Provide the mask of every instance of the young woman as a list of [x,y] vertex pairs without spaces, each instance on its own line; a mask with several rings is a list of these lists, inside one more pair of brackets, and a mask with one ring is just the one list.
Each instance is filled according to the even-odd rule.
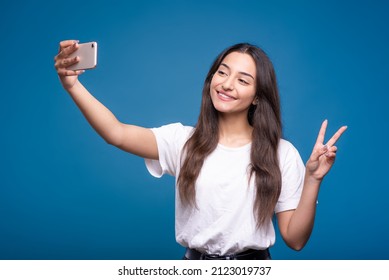
[[337,149],[334,145],[347,127],[341,127],[325,145],[324,143],[327,121],[323,122],[311,155],[305,167],[298,152],[292,144],[282,138],[280,103],[275,74],[271,61],[261,49],[249,44],[237,44],[223,51],[216,59],[211,67],[205,80],[199,119],[195,127],[184,126],[178,122],[157,128],[151,129],[120,123],[109,110],[91,95],[77,78],[83,71],[67,70],[69,66],[78,63],[79,57],[68,58],[78,47],[77,41],[61,41],[59,53],[55,58],[55,67],[63,85],[94,129],[110,144],[131,153],[145,158],[147,168],[153,176],[159,177],[167,173],[176,177],[176,241],[187,248],[184,259],[270,259],[269,248],[275,243],[275,233],[272,218],[275,212],[281,235],[288,246],[295,250],[301,250],[309,239],[314,223],[316,203],[321,182],[334,163]]

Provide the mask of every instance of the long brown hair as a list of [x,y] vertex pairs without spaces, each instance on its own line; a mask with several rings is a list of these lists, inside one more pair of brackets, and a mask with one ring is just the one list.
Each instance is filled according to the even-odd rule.
[[218,124],[218,112],[214,107],[210,95],[210,86],[213,75],[217,70],[225,57],[232,52],[236,52],[248,54],[254,59],[256,66],[256,91],[255,96],[257,100],[256,105],[251,105],[248,112],[248,122],[253,128],[251,152],[251,165],[250,178],[254,175],[256,190],[254,206],[254,213],[258,227],[265,224],[272,218],[275,206],[281,192],[281,173],[279,167],[278,155],[277,151],[282,132],[280,106],[280,101],[274,68],[271,61],[263,50],[256,46],[246,43],[241,43],[226,49],[216,58],[207,75],[203,86],[201,109],[197,124],[193,133],[184,146],[184,155],[183,162],[177,183],[180,199],[184,204],[196,206],[195,199],[196,193],[195,184],[206,157],[214,151],[219,141]]

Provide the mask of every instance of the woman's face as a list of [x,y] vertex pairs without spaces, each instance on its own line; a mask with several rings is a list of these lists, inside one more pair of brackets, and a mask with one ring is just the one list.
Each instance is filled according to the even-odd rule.
[[237,114],[244,113],[247,117],[247,112],[251,104],[254,104],[256,87],[256,66],[252,57],[247,54],[236,52],[232,52],[225,57],[211,80],[210,93],[213,104],[215,108],[219,113],[228,114]]

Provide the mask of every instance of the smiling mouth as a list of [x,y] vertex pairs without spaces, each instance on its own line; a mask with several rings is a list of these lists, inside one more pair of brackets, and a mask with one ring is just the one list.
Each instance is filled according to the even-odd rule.
[[237,99],[237,98],[234,97],[227,94],[223,92],[217,91],[217,95],[221,100],[226,101],[233,101]]

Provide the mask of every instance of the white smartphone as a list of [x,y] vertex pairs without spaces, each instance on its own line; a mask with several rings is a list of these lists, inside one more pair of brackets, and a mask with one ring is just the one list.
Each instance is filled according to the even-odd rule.
[[67,68],[67,69],[72,70],[83,70],[92,69],[96,67],[97,63],[97,46],[98,48],[97,42],[89,42],[85,43],[79,44],[79,48],[73,53],[68,57],[70,58],[74,58],[72,57],[78,56],[80,60],[79,61],[79,62],[75,64],[68,67]]

